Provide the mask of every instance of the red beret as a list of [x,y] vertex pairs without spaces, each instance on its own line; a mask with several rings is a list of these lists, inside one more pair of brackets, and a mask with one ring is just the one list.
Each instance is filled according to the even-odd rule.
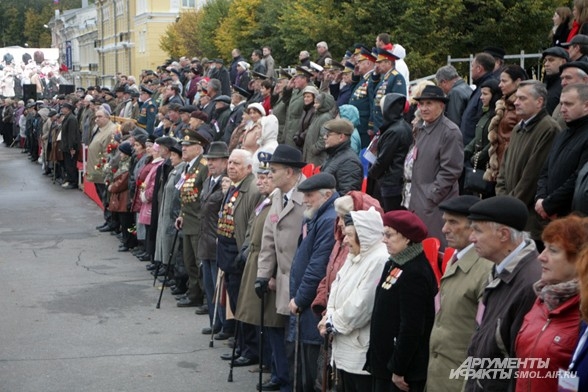
[[384,226],[392,228],[414,243],[421,243],[426,237],[427,239],[428,232],[427,228],[420,218],[412,212],[404,210],[396,210],[394,211],[389,211],[383,215],[383,222]]

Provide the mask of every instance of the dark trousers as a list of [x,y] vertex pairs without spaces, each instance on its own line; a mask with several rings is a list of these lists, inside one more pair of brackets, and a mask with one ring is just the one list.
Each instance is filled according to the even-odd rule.
[[110,226],[112,223],[112,214],[108,209],[108,196],[107,187],[105,184],[95,183],[95,187],[98,195],[104,208],[103,215],[105,222],[109,224]]
[[129,229],[133,227],[134,221],[134,213],[130,212],[121,212],[117,215],[119,215],[121,227],[122,237],[122,244],[130,248],[133,248],[137,246],[137,240],[136,235],[129,232]]
[[[400,391],[390,379],[389,380],[372,377],[372,387],[371,392],[395,392]],[[405,380],[408,385],[411,392],[415,391],[416,392],[420,392],[424,391],[426,381],[411,381]]]
[[382,206],[385,212],[402,209],[401,202],[402,204],[402,195],[399,195],[395,196],[388,196],[386,197],[382,196]]
[[[71,184],[77,185],[78,181],[77,159],[76,155],[72,156],[71,153],[68,151],[63,153],[64,161],[64,166],[66,178],[65,180]],[[36,151],[32,153],[34,158]]]
[[[217,308],[217,313],[214,328],[215,332],[220,330],[226,317],[224,308],[220,306],[220,298],[215,298],[215,293],[217,282],[218,267],[217,266],[216,260],[210,260],[206,259],[201,261],[202,263],[202,279],[206,295],[206,299],[209,311],[209,318],[211,326],[214,318],[215,305]],[[219,306],[216,306],[217,302]]]
[[[250,323],[239,322],[237,325],[239,329],[237,333],[238,343],[238,347],[240,350],[241,356],[256,360],[258,357],[258,348],[256,327]],[[242,273],[229,273],[225,272],[225,282],[229,299],[229,303],[233,312],[237,311],[236,310],[238,298],[242,277]]]
[[339,369],[340,376],[343,387],[344,392],[357,392],[372,391],[372,379],[371,375],[354,374]]
[[[318,361],[320,350],[320,345],[308,344],[299,342],[298,363],[295,363],[295,342],[287,342],[286,345],[287,355],[290,366],[290,381],[293,387],[294,383],[294,375],[297,374],[297,387],[295,392],[315,392],[315,385],[318,373]],[[295,367],[297,368],[295,372]]]
[[266,327],[265,330],[271,353],[271,380],[276,383],[280,384],[280,392],[290,392],[292,387],[290,383],[289,366],[286,348],[285,335],[285,328]]

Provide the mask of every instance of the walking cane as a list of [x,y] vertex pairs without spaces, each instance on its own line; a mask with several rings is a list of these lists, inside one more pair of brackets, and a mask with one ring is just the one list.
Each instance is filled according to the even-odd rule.
[[[174,253],[175,247],[179,232],[179,230],[176,230],[171,250],[170,251],[169,257],[167,265],[167,270],[161,288],[158,301],[155,309],[159,309],[162,297],[163,292],[170,272],[170,267],[171,263]],[[157,279],[158,271],[157,269],[155,275],[155,280]]]
[[211,327],[211,336],[209,344],[210,348],[214,347],[214,334],[215,336],[214,328],[216,321],[218,307],[219,301],[220,303],[221,287],[222,285],[221,280],[224,276],[221,271],[222,270],[218,269],[216,282],[215,293],[214,302],[215,300],[214,312]]
[[297,392],[298,374],[298,367],[299,349],[299,345],[300,323],[300,313],[296,311],[296,322],[295,341],[294,364],[294,375],[293,388],[293,392]]
[[[176,229],[176,231],[173,242],[170,252],[169,257],[168,265],[168,269],[175,250],[175,246],[177,239],[179,231],[179,230]],[[162,265],[165,265],[161,262],[159,262],[156,269],[155,269],[153,285],[154,287],[159,275],[159,271]],[[165,271],[168,272],[170,271]]]
[[327,332],[324,338],[323,349],[323,353],[324,357],[323,360],[322,381],[322,385],[321,392],[327,392],[328,386],[328,374],[329,352],[329,338],[330,334],[329,327],[327,327]]
[[238,334],[240,323],[240,321],[235,319],[235,324],[234,341],[231,358],[230,365],[230,369],[227,381],[229,382],[233,382],[233,374],[234,362],[236,350],[236,348],[238,344],[238,340],[239,334]]
[[260,390],[262,390],[263,363],[264,345],[264,320],[265,298],[265,292],[262,292],[261,301],[260,323],[259,344],[259,382]]

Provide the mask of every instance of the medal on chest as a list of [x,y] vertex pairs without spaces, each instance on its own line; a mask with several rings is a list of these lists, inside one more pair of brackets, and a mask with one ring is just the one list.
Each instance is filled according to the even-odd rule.
[[222,235],[228,238],[233,238],[235,229],[234,217],[234,213],[235,203],[239,194],[239,190],[235,190],[234,192],[228,199],[219,213],[219,218],[217,232],[218,235]]
[[395,284],[402,273],[403,271],[397,267],[393,268],[391,268],[388,275],[384,281],[381,286],[383,289],[388,290]]
[[183,179],[180,190],[180,197],[183,205],[197,201],[199,196],[199,191],[196,185],[196,179],[199,172],[197,169],[195,173],[188,173],[184,174]]

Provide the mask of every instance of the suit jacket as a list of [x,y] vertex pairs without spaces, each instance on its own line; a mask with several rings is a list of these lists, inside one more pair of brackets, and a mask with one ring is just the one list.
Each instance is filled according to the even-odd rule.
[[454,380],[449,378],[451,369],[457,369],[466,358],[469,344],[476,327],[476,314],[493,265],[490,261],[478,256],[472,245],[461,258],[449,266],[441,280],[440,293],[440,309],[437,313],[431,334],[427,382],[427,389],[433,392],[445,392],[459,391],[463,384],[463,380]]
[[107,147],[110,142],[111,141],[116,130],[116,125],[110,121],[105,127],[101,129],[97,127],[93,135],[91,135],[90,143],[88,147],[86,178],[92,182],[102,184],[104,183],[104,176],[102,168],[96,168],[96,166],[99,162],[103,167],[103,163],[99,161],[101,157],[107,158]]
[[202,217],[200,223],[200,232],[197,257],[202,260],[216,260],[216,244],[218,220],[218,213],[222,204],[224,196],[221,185],[222,176],[218,178],[213,188],[209,188],[212,177],[209,176],[204,182],[200,199],[201,205]]
[[200,156],[196,160],[185,176],[185,181],[180,190],[181,208],[181,215],[183,218],[182,233],[185,235],[196,235],[200,233],[200,221],[202,216],[200,194],[202,191],[203,185],[208,175],[208,169],[206,159]]
[[[259,256],[257,276],[268,279],[274,276],[276,280],[276,291],[277,295],[275,305],[278,313],[284,315],[290,315],[288,305],[290,300],[289,287],[290,270],[294,256],[302,235],[303,215],[305,208],[303,204],[303,194],[295,189],[287,205],[283,208],[283,192],[278,189],[272,196],[272,204],[265,223]],[[295,187],[307,178],[302,175]]]

